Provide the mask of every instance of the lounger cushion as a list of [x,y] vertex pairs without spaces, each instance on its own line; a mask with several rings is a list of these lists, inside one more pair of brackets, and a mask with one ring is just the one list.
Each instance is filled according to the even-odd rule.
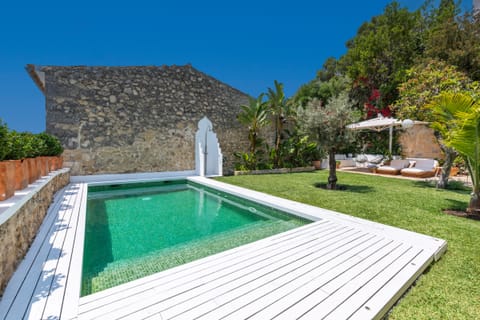
[[392,160],[388,166],[381,166],[377,168],[377,173],[386,174],[391,174],[395,175],[400,174],[400,171],[408,166],[410,162],[407,160]]
[[380,164],[382,162],[383,158],[383,156],[379,155],[380,156],[376,156],[368,161],[371,163],[376,164]]
[[436,160],[430,159],[419,159],[421,160],[416,160],[415,167],[411,168],[406,168],[401,170],[401,174],[404,176],[423,178],[436,176],[435,175],[436,171],[436,167],[438,166],[438,162]]

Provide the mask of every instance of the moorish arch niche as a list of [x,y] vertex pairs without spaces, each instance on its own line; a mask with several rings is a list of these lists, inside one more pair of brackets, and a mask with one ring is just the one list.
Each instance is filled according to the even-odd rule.
[[206,117],[203,117],[198,124],[198,130],[195,137],[195,171],[198,176],[223,176],[223,157],[216,133],[213,130],[212,122]]

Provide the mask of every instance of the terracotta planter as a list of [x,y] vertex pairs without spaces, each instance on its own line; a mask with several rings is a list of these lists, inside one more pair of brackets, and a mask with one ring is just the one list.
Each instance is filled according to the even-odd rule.
[[27,163],[24,158],[21,160],[9,160],[14,164],[15,168],[15,190],[21,190],[27,187],[28,185],[29,180],[28,175],[28,168]]
[[457,167],[451,167],[450,174],[449,176],[452,177],[457,175],[459,171],[459,168]]
[[321,168],[321,160],[314,160],[313,162],[312,160],[312,165],[314,166],[316,170],[320,170]]
[[58,164],[57,170],[58,169],[62,169],[63,167],[63,163],[64,161],[63,156],[57,156]]
[[46,156],[44,156],[40,158],[43,158],[45,167],[46,174],[44,175],[48,175],[49,174],[51,170],[50,169],[49,158],[51,157]]
[[15,191],[15,164],[11,161],[1,161],[0,164],[0,201],[3,201],[13,196]]
[[47,157],[37,157],[35,158],[37,165],[37,170],[39,171],[40,177],[46,176],[48,174],[47,170],[48,162],[46,158]]
[[29,172],[29,182],[30,184],[36,181],[39,177],[40,176],[39,171],[37,168],[37,163],[36,158],[28,158],[26,159]]
[[49,158],[49,165],[50,171],[53,171],[61,169],[63,166],[63,157],[61,156],[52,156],[47,158]]
[[52,156],[49,156],[48,159],[48,163],[49,171],[51,172],[57,170],[57,161],[56,157]]

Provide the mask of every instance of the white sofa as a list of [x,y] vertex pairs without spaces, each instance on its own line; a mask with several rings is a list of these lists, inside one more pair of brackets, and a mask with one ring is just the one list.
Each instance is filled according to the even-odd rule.
[[381,164],[383,160],[383,155],[379,154],[375,155],[376,154],[361,154],[354,158],[356,167],[367,168],[376,168],[381,165]]

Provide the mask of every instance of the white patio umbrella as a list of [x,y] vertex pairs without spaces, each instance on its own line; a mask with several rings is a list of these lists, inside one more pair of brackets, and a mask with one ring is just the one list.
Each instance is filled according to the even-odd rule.
[[347,124],[347,128],[353,130],[371,130],[379,132],[389,128],[389,147],[390,155],[392,151],[393,128],[397,126],[401,126],[405,129],[411,128],[414,124],[427,124],[428,122],[417,121],[413,121],[409,119],[401,120],[394,118],[388,117],[384,117],[380,114],[378,114],[377,118],[375,118],[348,125]]

